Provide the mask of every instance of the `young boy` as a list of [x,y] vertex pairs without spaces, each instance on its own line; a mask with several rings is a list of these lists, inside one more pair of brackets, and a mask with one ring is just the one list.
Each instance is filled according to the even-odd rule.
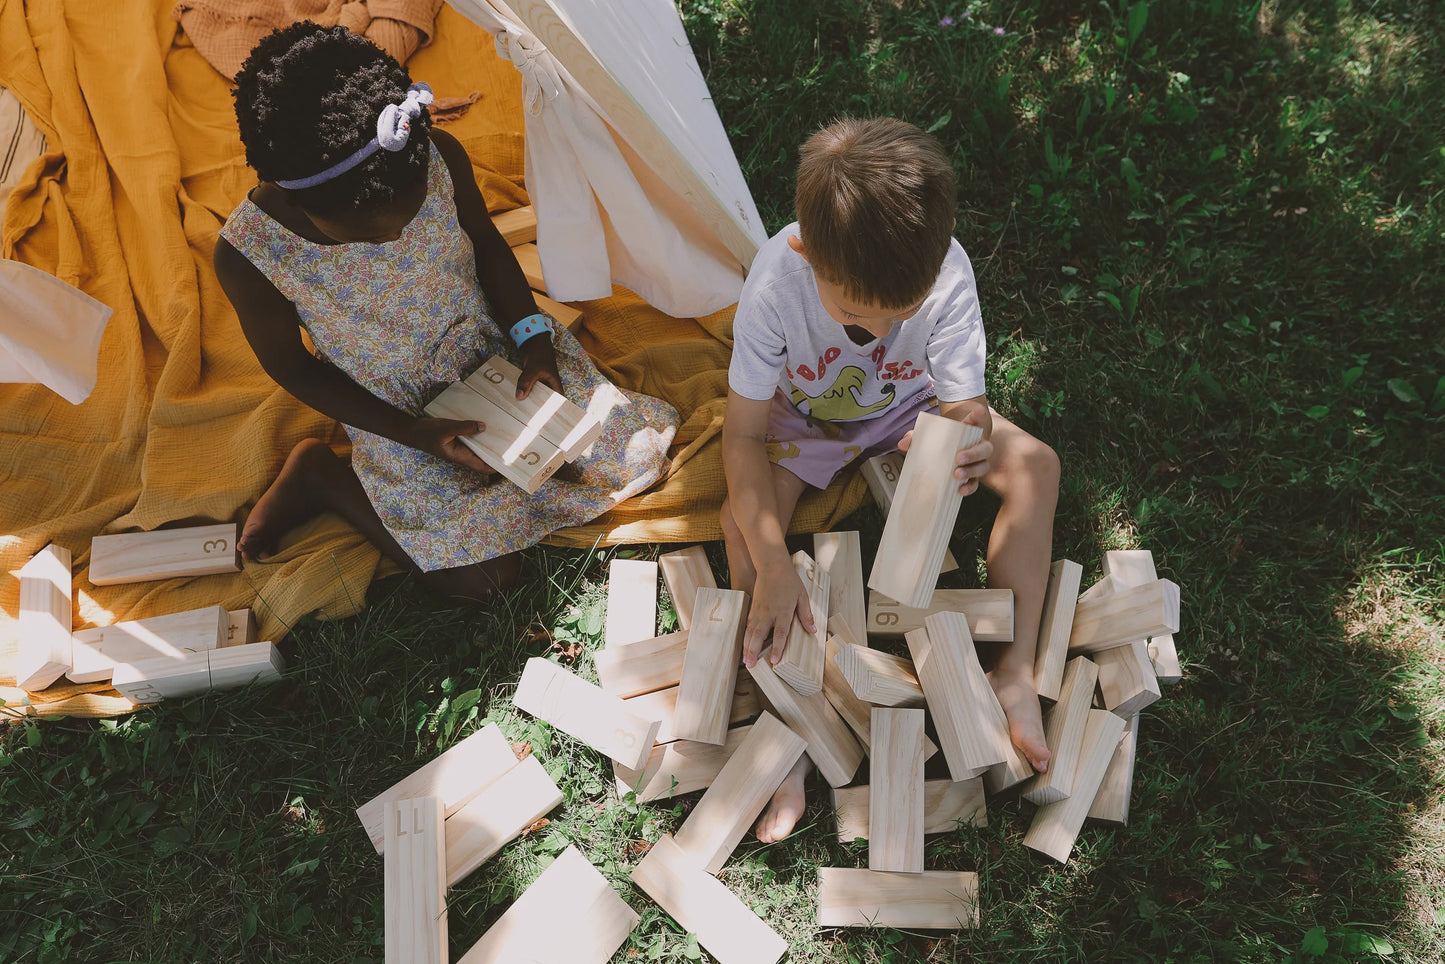
[[[794,613],[810,631],[816,624],[783,540],[798,499],[807,486],[823,488],[846,466],[896,448],[907,450],[917,413],[929,410],[982,428],[983,441],[957,453],[954,477],[966,497],[982,483],[1002,499],[986,555],[989,585],[1015,592],[1015,636],[990,676],[1007,716],[1013,741],[1039,772],[1049,763],[1032,665],[1048,572],[1060,466],[1053,450],[989,409],[984,393],[985,339],[971,264],[954,238],[956,195],[951,165],[937,140],[896,118],[838,121],[812,136],[802,148],[796,190],[796,220],[763,246],[752,265],[737,308],[723,441],[729,496],[720,511],[733,587],[753,594],[744,641],[744,663],[780,658]],[[803,811],[806,756],[782,784],[756,828],[764,842],[786,837]]]

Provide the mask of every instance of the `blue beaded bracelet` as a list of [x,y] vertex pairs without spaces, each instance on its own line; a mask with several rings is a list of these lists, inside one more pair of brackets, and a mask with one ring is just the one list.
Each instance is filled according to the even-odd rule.
[[536,313],[523,318],[510,329],[510,336],[518,348],[534,336],[546,332],[550,333],[552,329],[549,321],[545,315],[540,313]]

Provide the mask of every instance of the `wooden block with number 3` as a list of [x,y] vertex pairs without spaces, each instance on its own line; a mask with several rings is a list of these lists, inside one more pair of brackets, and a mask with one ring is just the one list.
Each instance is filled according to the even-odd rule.
[[720,745],[725,742],[748,614],[748,595],[740,591],[701,587],[696,592],[693,609],[694,617],[684,658],[672,731],[681,739]]
[[626,767],[639,770],[644,764],[654,744],[660,721],[644,719],[633,712],[623,701],[543,658],[533,657],[527,661],[513,700],[516,707],[545,721]]
[[236,547],[237,524],[225,524],[156,530],[148,532],[95,536],[92,540],[88,577],[93,585],[107,585],[240,571],[239,554]]
[[437,796],[391,802],[388,809],[385,830],[384,870],[385,958],[387,964],[447,964],[446,863],[443,802]]

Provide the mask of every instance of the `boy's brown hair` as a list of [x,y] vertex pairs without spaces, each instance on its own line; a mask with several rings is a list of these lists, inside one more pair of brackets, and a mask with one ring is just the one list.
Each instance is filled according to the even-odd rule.
[[888,118],[838,120],[817,132],[802,145],[795,196],[796,215],[806,255],[814,271],[827,282],[842,286],[846,297],[888,310],[916,305],[933,286],[948,250],[955,222],[956,186],[950,160],[937,140],[912,124]]

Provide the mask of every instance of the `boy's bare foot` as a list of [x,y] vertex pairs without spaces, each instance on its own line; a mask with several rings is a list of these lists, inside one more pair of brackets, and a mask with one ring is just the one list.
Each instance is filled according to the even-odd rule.
[[805,810],[805,780],[811,766],[809,759],[805,753],[793,767],[775,793],[756,825],[756,835],[759,841],[766,843],[778,841],[788,836]]
[[1008,675],[996,670],[989,675],[991,684],[1008,720],[1011,740],[1038,773],[1046,772],[1051,755],[1044,738],[1039,698],[1031,674],[1026,679]]
[[288,531],[320,512],[321,508],[314,496],[314,480],[325,471],[327,461],[340,462],[325,443],[317,438],[302,439],[292,450],[277,477],[251,510],[242,529],[238,547],[246,559],[263,560],[274,554],[281,538]]

